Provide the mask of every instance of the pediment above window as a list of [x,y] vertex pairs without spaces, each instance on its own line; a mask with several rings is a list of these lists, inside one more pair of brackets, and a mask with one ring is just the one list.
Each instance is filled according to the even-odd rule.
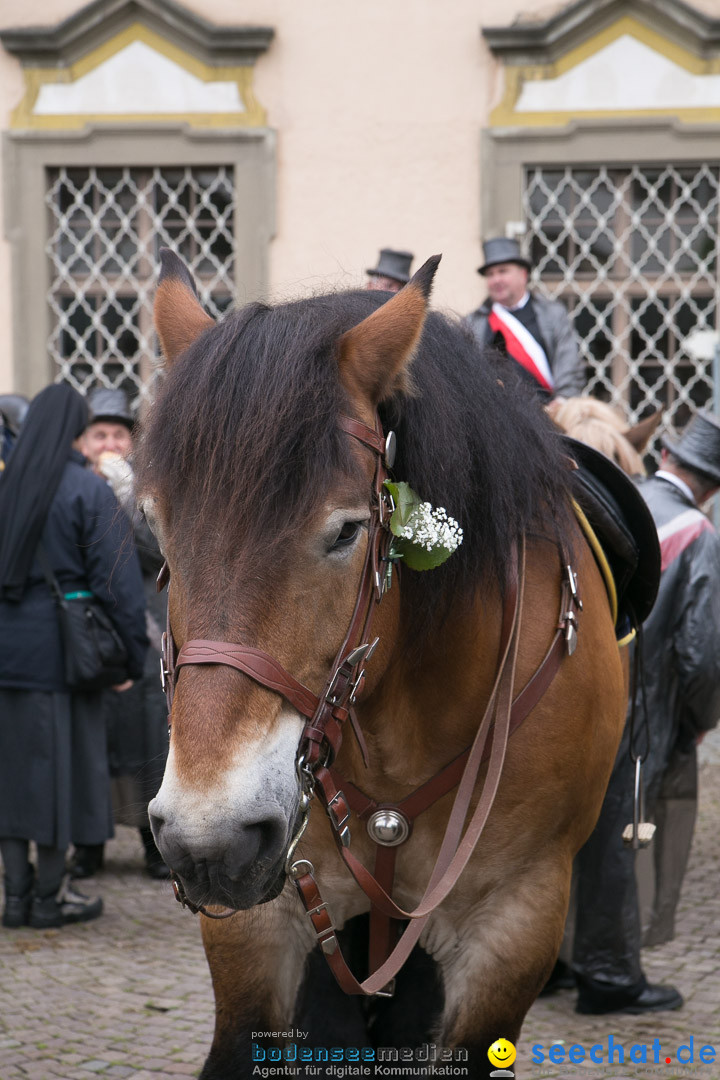
[[720,114],[720,22],[678,0],[579,0],[544,22],[519,22],[507,27],[483,28],[483,35],[494,55],[503,63],[504,98],[491,115],[491,126],[553,126],[566,124],[574,119],[605,118],[672,118],[686,122],[717,122]]
[[273,41],[273,29],[265,27],[220,26],[213,24],[169,0],[96,0],[56,26],[0,30],[0,43],[22,63],[25,88],[23,99],[12,115],[11,127],[37,129],[79,128],[90,123],[110,124],[184,122],[194,127],[257,126],[265,124],[265,114],[252,93],[252,67]]

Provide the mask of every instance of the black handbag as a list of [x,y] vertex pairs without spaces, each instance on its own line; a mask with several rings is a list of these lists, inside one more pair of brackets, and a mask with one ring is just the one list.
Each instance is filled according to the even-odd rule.
[[56,602],[64,657],[65,682],[72,692],[96,692],[124,682],[127,678],[127,651],[113,624],[99,602],[91,593],[84,591],[63,594],[41,544],[38,548],[38,558]]

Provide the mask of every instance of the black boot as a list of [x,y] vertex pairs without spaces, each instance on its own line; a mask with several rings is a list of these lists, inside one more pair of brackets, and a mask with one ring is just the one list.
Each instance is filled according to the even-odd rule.
[[558,959],[544,987],[540,992],[540,996],[548,996],[553,994],[560,990],[572,989],[576,986],[575,976],[569,964],[562,960]]
[[579,993],[575,1012],[587,1015],[602,1015],[614,1012],[641,1015],[645,1013],[678,1009],[684,1004],[683,999],[677,989],[671,985],[651,984],[643,977],[639,983],[629,987],[612,984],[576,975]]
[[33,894],[34,880],[34,868],[28,863],[26,878],[19,888],[11,883],[5,877],[5,904],[2,917],[2,926],[9,928],[17,928],[28,925]]
[[104,866],[104,844],[97,845],[75,845],[74,853],[70,862],[69,869],[70,874],[73,879],[83,879],[93,877]]
[[142,839],[145,855],[146,870],[150,877],[156,880],[169,880],[171,876],[171,871],[164,862],[160,853],[155,843],[151,829],[148,827],[140,827],[139,831]]
[[37,929],[57,928],[70,923],[89,921],[99,917],[103,910],[103,902],[101,898],[91,898],[78,891],[71,882],[70,875],[66,875],[57,893],[45,897],[35,896],[32,901],[28,925]]

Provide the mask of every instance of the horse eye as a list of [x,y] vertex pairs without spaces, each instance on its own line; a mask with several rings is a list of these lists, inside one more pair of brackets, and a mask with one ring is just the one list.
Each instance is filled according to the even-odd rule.
[[361,523],[349,521],[344,523],[333,543],[330,547],[331,551],[340,548],[348,546],[356,539],[361,527]]

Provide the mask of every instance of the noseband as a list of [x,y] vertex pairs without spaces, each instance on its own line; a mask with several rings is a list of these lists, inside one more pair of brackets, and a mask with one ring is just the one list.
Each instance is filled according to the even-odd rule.
[[[580,601],[574,573],[565,559],[560,616],[550,648],[532,678],[513,702],[513,689],[523,603],[525,548],[523,539],[513,554],[514,571],[505,595],[498,664],[494,686],[473,745],[398,805],[378,803],[340,775],[334,767],[345,724],[349,719],[367,766],[367,747],[353,708],[364,686],[365,667],[378,642],[369,635],[376,607],[390,587],[392,576],[390,517],[395,506],[384,484],[394,460],[395,440],[392,431],[385,438],[378,419],[374,430],[356,419],[341,415],[337,425],[375,454],[368,544],[353,615],[320,696],[294,679],[268,652],[247,646],[203,639],[189,640],[176,652],[169,618],[163,639],[162,680],[170,713],[179,667],[218,663],[235,668],[287,700],[306,720],[298,750],[297,766],[300,785],[300,823],[288,848],[285,869],[294,883],[317,936],[317,940],[340,986],[347,994],[391,995],[395,976],[415,945],[431,912],[445,899],[472,855],[490,811],[497,790],[509,735],[537,704],[557,672],[564,654],[574,650]],[[339,854],[371,903],[370,960],[373,973],[362,983],[355,979],[342,955],[327,904],[322,901],[311,862],[293,856],[306,827],[311,800],[317,794],[328,813]],[[413,820],[457,786],[457,794],[437,860],[421,903],[411,912],[399,907],[391,898],[397,848],[410,838]],[[374,875],[350,851],[350,812],[364,820],[377,849]],[[217,919],[235,915],[234,909],[218,915],[188,900],[178,876],[172,875],[176,898],[193,912]],[[486,760],[489,766],[480,798],[465,827],[480,768]],[[166,564],[158,579],[159,589],[170,579]],[[400,928],[407,919],[411,922],[396,945]]]

